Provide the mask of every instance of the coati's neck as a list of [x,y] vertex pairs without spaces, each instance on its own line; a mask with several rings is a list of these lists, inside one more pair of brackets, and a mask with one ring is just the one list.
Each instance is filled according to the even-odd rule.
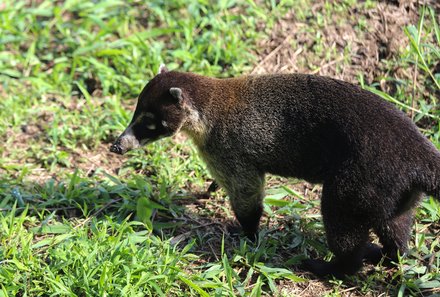
[[189,135],[198,146],[203,146],[206,137],[219,119],[224,118],[224,114],[229,112],[233,108],[240,106],[241,96],[240,96],[242,87],[245,82],[245,78],[237,78],[223,79],[211,78],[185,72],[186,80],[182,88],[187,91],[190,98],[190,103],[189,114],[185,123],[182,128],[185,133]]

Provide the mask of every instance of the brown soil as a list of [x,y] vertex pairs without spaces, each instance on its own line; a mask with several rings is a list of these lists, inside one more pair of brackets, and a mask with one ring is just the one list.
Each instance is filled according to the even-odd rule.
[[[385,74],[384,60],[396,55],[409,43],[403,31],[403,27],[412,24],[416,24],[418,19],[418,1],[388,1],[384,1],[375,8],[369,9],[358,9],[358,5],[350,9],[350,13],[348,18],[341,20],[341,16],[336,14],[332,16],[319,32],[321,36],[325,50],[322,56],[309,54],[316,42],[316,34],[307,29],[308,24],[297,20],[295,11],[291,11],[282,18],[276,25],[269,40],[263,41],[261,45],[260,62],[252,72],[256,73],[294,72],[314,73],[333,77],[356,83],[358,72],[363,73],[368,83]],[[324,7],[326,1],[316,1],[312,8],[314,15],[325,14]],[[326,59],[324,54],[331,49],[335,50],[333,60]],[[355,28],[362,25],[364,29],[360,30]],[[348,52],[348,62],[346,57]]]

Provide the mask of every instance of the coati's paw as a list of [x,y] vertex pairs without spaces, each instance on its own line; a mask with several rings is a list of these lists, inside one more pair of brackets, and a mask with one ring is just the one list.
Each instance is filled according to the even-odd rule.
[[383,257],[383,255],[382,248],[376,244],[370,243],[368,244],[367,244],[364,255],[364,259],[367,263],[375,265],[379,264]]
[[343,271],[340,267],[335,261],[329,262],[322,260],[308,259],[301,262],[300,268],[308,271],[320,278],[329,278],[334,277],[338,279],[343,279],[347,276],[355,273],[353,271],[347,272],[348,271]]
[[229,234],[233,237],[239,237],[243,235],[244,234],[247,238],[253,242],[257,241],[258,237],[258,232],[246,232],[241,226],[237,225],[232,225],[232,224],[227,226],[227,230]]
[[377,265],[380,263],[384,266],[389,268],[393,268],[397,265],[394,263],[398,261],[396,255],[392,258],[387,255],[381,247],[375,244],[369,243],[366,248],[364,255],[364,260],[368,263],[373,265]]
[[256,242],[258,239],[258,227],[256,228],[249,229],[243,228],[243,232],[246,237],[253,242]]
[[320,278],[326,277],[330,277],[334,276],[337,278],[343,278],[343,275],[340,275],[340,273],[336,271],[333,263],[322,260],[307,259],[307,260],[302,261],[300,268],[308,271]]
[[228,232],[230,236],[235,237],[239,237],[241,235],[242,231],[242,227],[236,224],[228,224],[226,227],[226,229]]
[[250,233],[246,233],[245,231],[245,236],[251,241],[254,243],[258,241],[258,232]]

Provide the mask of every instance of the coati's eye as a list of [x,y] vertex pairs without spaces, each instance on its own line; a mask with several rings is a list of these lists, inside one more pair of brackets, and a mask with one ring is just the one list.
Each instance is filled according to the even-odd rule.
[[154,122],[147,120],[147,121],[146,125],[147,129],[151,130],[155,130],[156,128],[156,124]]
[[150,130],[155,130],[156,128],[156,126],[155,115],[149,112],[145,113],[145,120],[146,128]]

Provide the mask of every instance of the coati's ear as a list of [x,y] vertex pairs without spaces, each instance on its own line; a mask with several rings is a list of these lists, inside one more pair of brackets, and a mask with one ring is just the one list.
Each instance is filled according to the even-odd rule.
[[180,107],[181,108],[187,111],[193,111],[195,110],[190,97],[180,88],[176,87],[171,87],[169,90],[169,91],[172,96],[176,101]]
[[183,93],[181,88],[175,87],[171,87],[169,91],[171,95],[175,98],[180,105],[182,105],[184,102]]
[[158,74],[160,74],[168,72],[168,70],[166,66],[164,65],[166,64],[161,64],[158,71]]

